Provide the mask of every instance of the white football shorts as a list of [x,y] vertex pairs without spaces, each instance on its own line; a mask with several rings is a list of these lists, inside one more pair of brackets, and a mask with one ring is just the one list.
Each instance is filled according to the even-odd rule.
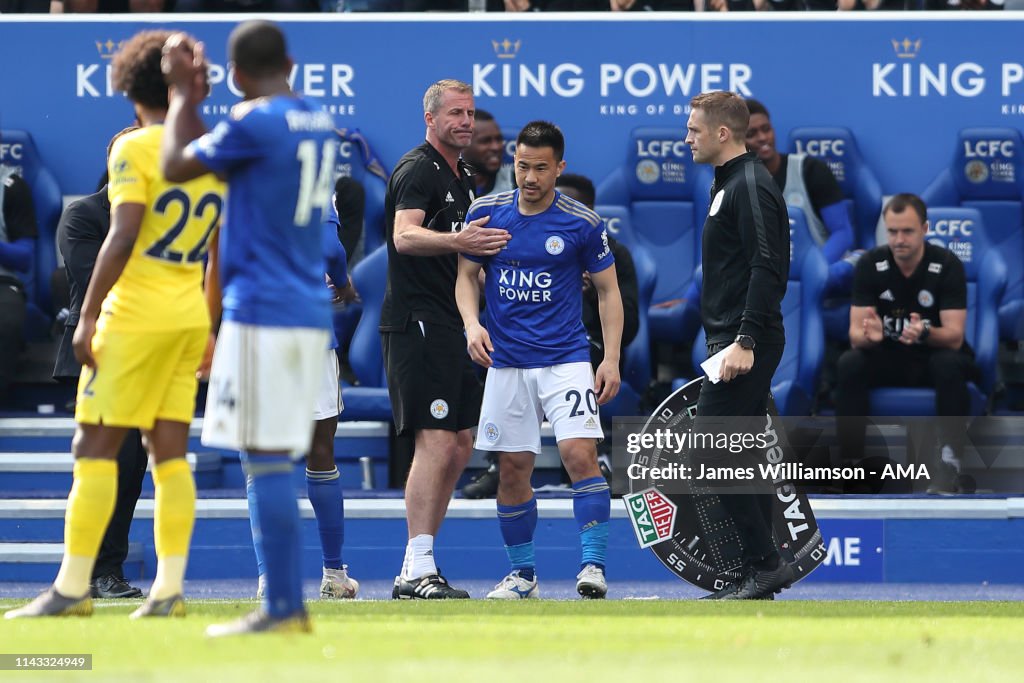
[[325,355],[318,388],[316,392],[314,414],[314,420],[321,420],[338,416],[344,409],[339,380],[339,364],[337,355],[334,349],[327,349]]
[[557,441],[574,438],[591,438],[599,440],[603,438],[597,399],[594,389],[594,375],[589,362],[574,362],[539,368],[488,368],[476,443],[476,449],[488,451],[541,453],[541,424],[545,416],[551,424]]
[[309,450],[313,432],[313,418],[317,392],[324,376],[324,351],[329,341],[328,331],[314,328],[268,327],[225,321],[220,328],[213,359],[201,442],[208,446],[238,450],[256,450],[305,454]]

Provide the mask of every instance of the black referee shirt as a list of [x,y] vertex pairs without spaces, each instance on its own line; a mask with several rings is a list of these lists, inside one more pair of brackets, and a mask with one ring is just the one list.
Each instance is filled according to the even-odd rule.
[[701,311],[708,345],[732,341],[739,334],[750,335],[758,344],[783,344],[785,340],[780,303],[785,295],[790,261],[790,238],[788,212],[780,190],[763,164],[753,153],[745,153],[716,168],[709,213],[704,225],[702,242],[703,285],[701,297]]
[[419,209],[425,212],[423,227],[439,232],[457,232],[462,230],[466,215],[473,198],[473,172],[460,158],[458,178],[452,171],[448,163],[432,145],[425,142],[403,156],[389,179],[385,201],[387,246],[389,259],[387,288],[382,307],[380,331],[403,331],[410,321],[423,321],[462,330],[463,324],[455,302],[454,290],[457,273],[457,255],[418,256],[399,254],[394,247],[394,225],[396,212],[405,209]]

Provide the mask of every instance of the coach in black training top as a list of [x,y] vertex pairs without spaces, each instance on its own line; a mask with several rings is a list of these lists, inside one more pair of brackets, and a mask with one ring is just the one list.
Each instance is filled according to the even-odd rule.
[[[697,420],[722,425],[723,421],[706,418],[749,418],[729,421],[730,430],[763,431],[772,377],[781,359],[785,340],[781,310],[789,269],[789,220],[783,197],[767,169],[744,145],[750,116],[744,100],[733,93],[711,92],[693,98],[686,141],[696,162],[713,164],[715,171],[712,199],[702,238],[703,284],[701,306],[709,357],[724,349],[720,383],[704,382],[697,405]],[[744,492],[718,496],[733,520],[743,545],[741,579],[708,597],[716,599],[769,599],[793,581],[793,571],[776,550],[771,529],[772,494]],[[756,466],[746,453],[738,466]]]
[[396,211],[418,209],[424,212],[423,227],[436,232],[454,234],[461,230],[471,201],[472,170],[460,157],[456,160],[457,175],[439,151],[427,141],[402,156],[389,181],[386,197],[387,242],[389,250],[389,277],[381,314],[381,331],[405,331],[410,321],[429,322],[461,330],[462,324],[452,293],[446,290],[444,283],[454,282],[457,272],[457,253],[451,252],[428,256],[398,252],[393,238]]
[[896,194],[882,209],[888,243],[866,252],[858,262],[854,273],[849,335],[852,348],[839,358],[836,400],[838,434],[844,463],[852,463],[863,456],[870,389],[882,386],[934,387],[936,415],[945,418],[939,421],[941,467],[933,471],[928,493],[962,493],[956,475],[960,470],[970,404],[968,382],[978,380],[979,374],[971,348],[964,339],[967,314],[967,285],[964,265],[953,252],[927,242],[928,226],[926,204],[914,194]]
[[487,257],[498,253],[510,239],[508,231],[483,227],[487,220],[462,225],[472,198],[472,179],[460,155],[471,143],[474,123],[474,104],[471,86],[457,80],[443,80],[430,86],[423,97],[426,142],[403,157],[390,178],[386,195],[388,278],[380,325],[387,381],[397,433],[415,433],[415,452],[405,491],[409,540],[400,577],[396,577],[392,598],[413,599],[469,598],[467,591],[453,589],[438,572],[432,546],[458,479],[473,452],[470,429],[479,421],[480,386],[467,353],[463,325],[454,300],[458,252]]

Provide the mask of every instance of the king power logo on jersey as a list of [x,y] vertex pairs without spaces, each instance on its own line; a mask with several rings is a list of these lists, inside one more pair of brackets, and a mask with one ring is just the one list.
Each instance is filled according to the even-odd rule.
[[[497,272],[497,285],[499,298],[513,302],[538,303],[544,303],[552,301],[551,289],[553,278],[549,272],[524,270],[508,267],[498,267]],[[564,249],[564,243],[553,237],[548,240],[548,252],[555,256]],[[552,245],[552,240],[557,240],[557,252]]]
[[640,546],[646,548],[671,538],[677,512],[677,506],[659,491],[654,488],[649,488],[642,491],[624,496],[624,501]]

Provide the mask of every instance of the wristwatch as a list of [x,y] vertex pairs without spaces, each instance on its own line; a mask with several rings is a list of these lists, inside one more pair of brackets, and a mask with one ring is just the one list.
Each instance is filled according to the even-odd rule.
[[734,342],[738,344],[742,349],[747,350],[753,350],[756,345],[754,338],[749,335],[738,334],[734,341]]
[[922,319],[922,330],[919,335],[918,340],[920,343],[924,343],[930,335],[931,331],[931,323],[929,319]]

